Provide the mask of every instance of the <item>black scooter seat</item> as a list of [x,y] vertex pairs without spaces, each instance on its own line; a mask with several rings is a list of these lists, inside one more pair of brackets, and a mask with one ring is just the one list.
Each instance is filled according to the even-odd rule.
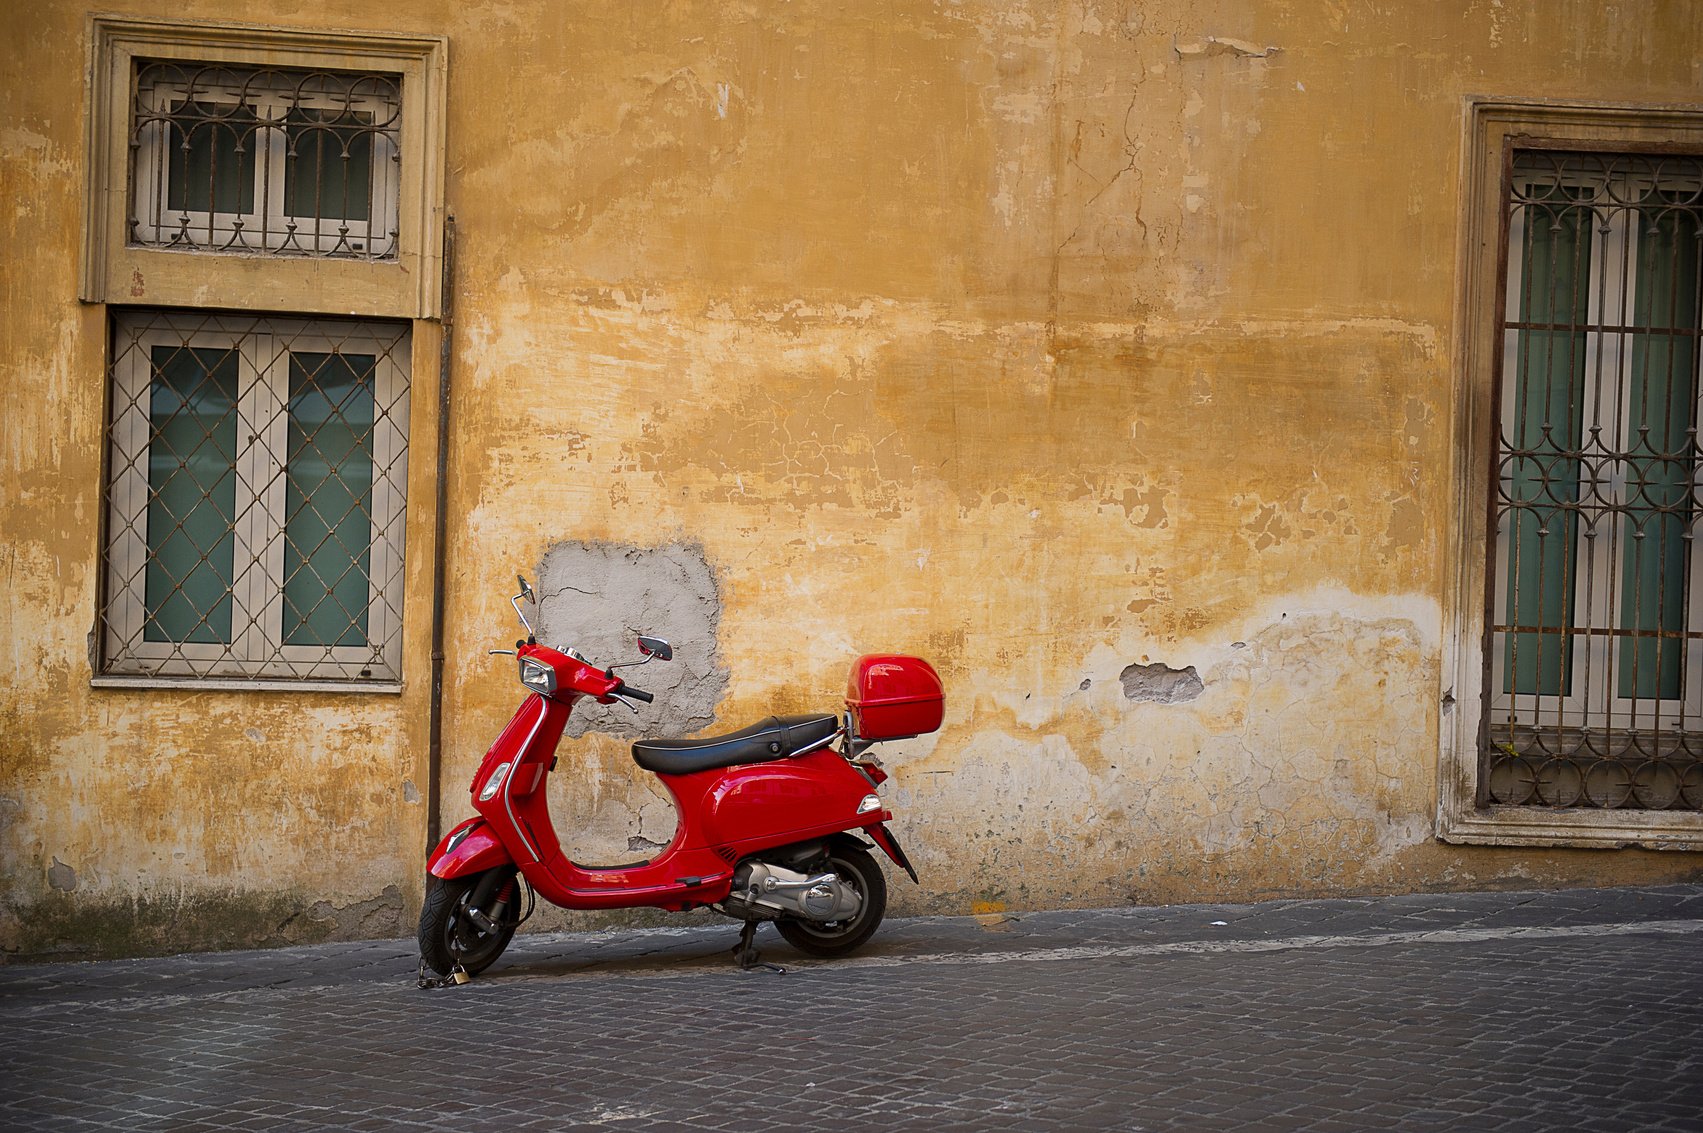
[[633,759],[641,768],[659,774],[678,775],[744,764],[751,764],[784,759],[810,748],[822,746],[840,727],[835,714],[805,714],[786,716],[772,716],[752,726],[720,736],[681,740],[649,739],[635,742],[632,746]]

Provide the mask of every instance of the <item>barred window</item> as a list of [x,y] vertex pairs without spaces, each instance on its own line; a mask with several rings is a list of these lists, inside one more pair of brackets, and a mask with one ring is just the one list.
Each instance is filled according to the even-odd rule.
[[152,311],[122,313],[113,320],[106,588],[102,611],[103,672],[129,676],[393,682],[399,679],[407,450],[409,331],[407,324]]
[[132,113],[129,241],[134,245],[200,251],[391,260],[397,258],[400,175],[401,79],[399,75],[321,70],[260,69],[179,61],[138,60]]
[[1486,648],[1488,672],[1480,750],[1479,802],[1520,806],[1703,811],[1703,558],[1696,553],[1700,498],[1698,426],[1703,161],[1691,156],[1524,150],[1514,152],[1505,204],[1507,235],[1491,521],[1494,525]]

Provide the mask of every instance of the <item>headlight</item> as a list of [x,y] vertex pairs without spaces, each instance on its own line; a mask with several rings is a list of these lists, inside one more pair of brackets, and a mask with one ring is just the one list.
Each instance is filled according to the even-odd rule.
[[521,683],[534,691],[546,696],[552,695],[557,690],[557,675],[552,667],[533,658],[523,657],[520,661],[520,677]]

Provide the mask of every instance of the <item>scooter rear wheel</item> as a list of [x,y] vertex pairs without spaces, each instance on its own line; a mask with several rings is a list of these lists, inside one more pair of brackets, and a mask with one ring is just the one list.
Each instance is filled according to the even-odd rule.
[[476,894],[488,904],[502,886],[513,880],[516,870],[511,866],[504,866],[466,877],[446,880],[429,875],[418,930],[418,943],[425,963],[441,975],[450,975],[457,963],[469,975],[477,974],[495,962],[507,947],[516,929],[512,924],[493,932],[485,932],[467,916]]
[[819,868],[831,870],[860,891],[862,901],[858,912],[843,921],[823,923],[799,919],[779,920],[776,926],[782,937],[799,950],[813,956],[831,958],[849,954],[867,941],[877,929],[884,915],[886,900],[886,882],[880,867],[865,850],[845,845],[836,845]]

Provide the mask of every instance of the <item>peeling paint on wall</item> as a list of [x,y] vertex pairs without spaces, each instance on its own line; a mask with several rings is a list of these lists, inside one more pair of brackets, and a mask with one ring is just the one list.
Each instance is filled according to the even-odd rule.
[[1247,59],[1265,59],[1282,50],[1274,45],[1262,47],[1249,41],[1227,37],[1206,36],[1200,39],[1176,43],[1175,48],[1176,55],[1183,60],[1206,58],[1223,55]]
[[1160,662],[1149,664],[1130,664],[1119,675],[1126,700],[1167,704],[1185,703],[1198,697],[1205,689],[1200,677],[1193,665],[1179,670]]

